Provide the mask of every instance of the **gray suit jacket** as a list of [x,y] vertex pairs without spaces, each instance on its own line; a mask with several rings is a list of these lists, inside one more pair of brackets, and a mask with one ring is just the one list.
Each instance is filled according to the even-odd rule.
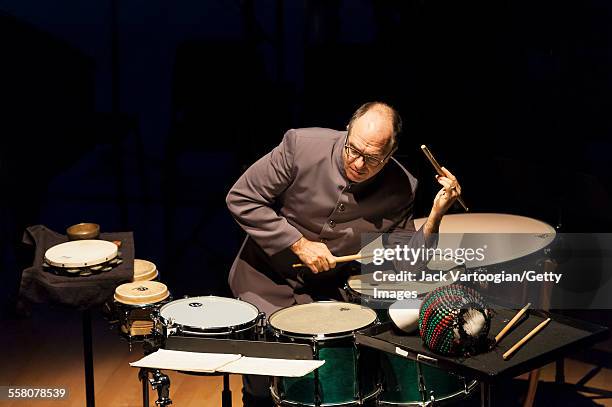
[[[226,202],[234,218],[245,231],[247,236],[230,270],[229,283],[234,295],[252,303],[268,314],[281,308],[333,296],[333,292],[346,280],[348,271],[331,271],[315,275],[306,269],[292,269],[291,264],[300,260],[287,248],[302,236],[309,240],[324,242],[333,254],[338,256],[356,253],[369,241],[362,241],[364,233],[394,232],[391,239],[418,246],[424,244],[422,230],[416,231],[412,220],[412,210],[417,180],[394,158],[374,177],[362,183],[354,183],[346,178],[341,160],[347,132],[321,128],[289,129],[279,145],[252,165],[238,180],[227,195]],[[370,241],[376,236],[368,235]]]

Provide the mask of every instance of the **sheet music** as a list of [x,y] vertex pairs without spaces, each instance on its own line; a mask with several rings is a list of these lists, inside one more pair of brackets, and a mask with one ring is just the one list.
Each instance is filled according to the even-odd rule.
[[241,357],[240,359],[231,362],[218,369],[218,371],[230,373],[292,377],[300,377],[305,375],[322,366],[325,362],[324,360],[293,360],[265,358]]
[[208,353],[190,352],[160,349],[159,350],[137,361],[129,364],[133,367],[140,367],[160,369],[188,371],[195,372],[213,373],[225,365],[242,357],[238,354],[228,354]]

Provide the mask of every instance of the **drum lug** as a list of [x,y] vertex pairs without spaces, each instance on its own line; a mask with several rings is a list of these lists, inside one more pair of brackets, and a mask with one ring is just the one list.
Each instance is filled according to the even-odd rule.
[[259,312],[258,317],[257,315],[257,320],[256,324],[258,332],[256,333],[261,337],[263,337],[265,333],[266,322],[266,314],[263,312]]

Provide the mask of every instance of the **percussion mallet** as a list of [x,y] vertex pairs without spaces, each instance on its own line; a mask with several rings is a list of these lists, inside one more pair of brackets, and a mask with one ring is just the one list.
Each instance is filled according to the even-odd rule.
[[508,351],[503,354],[503,359],[506,360],[520,347],[532,337],[540,331],[549,323],[551,319],[547,318],[518,342],[513,346]]
[[[442,176],[446,176],[441,167],[430,151],[425,145],[421,145],[421,148],[423,152],[430,162],[438,174],[438,175]],[[466,212],[468,212],[468,208],[463,200],[461,196],[458,196],[457,199],[460,204]]]
[[496,336],[495,339],[495,343],[498,343],[501,339],[514,325],[519,319],[527,310],[530,307],[531,303],[529,303],[521,309],[507,324]]
[[[336,263],[349,262],[349,261],[360,260],[372,257],[375,256],[372,254],[364,255],[357,253],[357,254],[335,257]],[[292,267],[294,268],[302,267],[306,266],[302,263],[297,263],[299,264],[293,264]]]

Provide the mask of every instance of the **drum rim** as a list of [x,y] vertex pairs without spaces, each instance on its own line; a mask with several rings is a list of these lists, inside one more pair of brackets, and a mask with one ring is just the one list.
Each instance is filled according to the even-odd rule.
[[349,293],[349,294],[355,297],[363,297],[367,299],[372,301],[384,303],[387,302],[392,303],[398,300],[394,299],[378,299],[371,295],[362,293],[352,288],[349,284],[348,280],[348,278],[345,287],[345,288]]
[[[382,389],[379,384],[376,389],[366,396],[362,397],[361,403],[357,400],[350,401],[337,403],[326,403],[320,404],[317,406],[323,407],[350,407],[362,405],[364,401],[365,402],[369,401],[378,397],[382,393]],[[313,404],[297,402],[289,400],[283,399],[277,394],[274,384],[274,380],[270,386],[270,392],[274,402],[283,407],[314,407],[318,405],[311,403]]]
[[[427,401],[424,405],[423,402],[416,401],[396,402],[386,401],[382,399],[377,400],[377,405],[381,407],[411,407],[413,406],[418,407],[439,405],[444,405],[450,402],[454,402],[458,400],[464,399],[472,394],[473,392],[480,383],[481,382],[473,378],[470,382],[465,384],[465,389],[449,394],[437,399],[434,398],[433,404],[431,401]],[[380,394],[384,396],[384,389]]]
[[[267,319],[267,325],[276,337],[282,336],[295,339],[299,339],[314,342],[321,342],[331,340],[338,340],[353,337],[355,332],[366,329],[379,323],[378,316],[374,310],[368,307],[362,305],[349,302],[335,301],[329,300],[327,301],[315,301],[311,303],[302,304],[298,304],[278,310],[271,314]],[[310,334],[298,333],[281,329],[273,326],[270,322],[274,315],[289,308],[304,305],[314,304],[315,303],[333,303],[358,305],[363,308],[372,312],[375,317],[374,321],[360,328],[350,331],[344,331],[335,333],[321,334]]]
[[[238,333],[247,331],[257,326],[261,314],[259,310],[255,305],[243,300],[225,297],[210,295],[208,296],[197,296],[178,299],[167,303],[155,311],[157,319],[161,322],[163,329],[167,332],[169,329],[176,328],[178,332],[203,336],[210,335],[208,336]],[[228,326],[204,328],[200,327],[177,323],[169,320],[160,314],[164,308],[175,302],[186,300],[192,300],[198,298],[212,298],[210,297],[237,301],[249,305],[258,313],[253,319],[241,324]]]
[[[62,269],[67,269],[86,268],[99,265],[110,261],[117,257],[119,252],[118,247],[112,242],[106,240],[96,239],[86,239],[84,240],[79,240],[64,242],[53,246],[46,250],[44,256],[45,262],[51,266]],[[109,248],[113,245],[114,249],[113,253],[101,259],[100,258],[87,262],[59,262],[51,260],[47,255],[51,250],[63,245],[70,246],[68,245],[75,246],[84,242],[92,242],[90,241],[99,242],[105,242],[101,243]]]
[[[156,304],[167,299],[171,294],[166,284],[162,283],[158,281],[150,280],[143,281],[135,281],[124,283],[116,287],[113,297],[114,300],[122,304],[129,305],[143,305]],[[147,285],[155,287],[162,288],[165,290],[165,294],[162,298],[158,298],[155,302],[150,301],[138,303],[123,302],[117,299],[120,298],[122,294],[118,295],[117,290],[122,287],[127,286],[137,286],[139,285]],[[154,294],[146,296],[149,297],[154,297],[158,294]],[[142,299],[147,298],[145,297],[133,297],[138,299]]]
[[118,301],[113,297],[113,300],[118,306],[133,309],[143,309],[160,305],[165,305],[173,300],[172,294],[168,291],[168,295],[164,298],[156,302],[151,303],[135,304],[131,304],[125,303]]

